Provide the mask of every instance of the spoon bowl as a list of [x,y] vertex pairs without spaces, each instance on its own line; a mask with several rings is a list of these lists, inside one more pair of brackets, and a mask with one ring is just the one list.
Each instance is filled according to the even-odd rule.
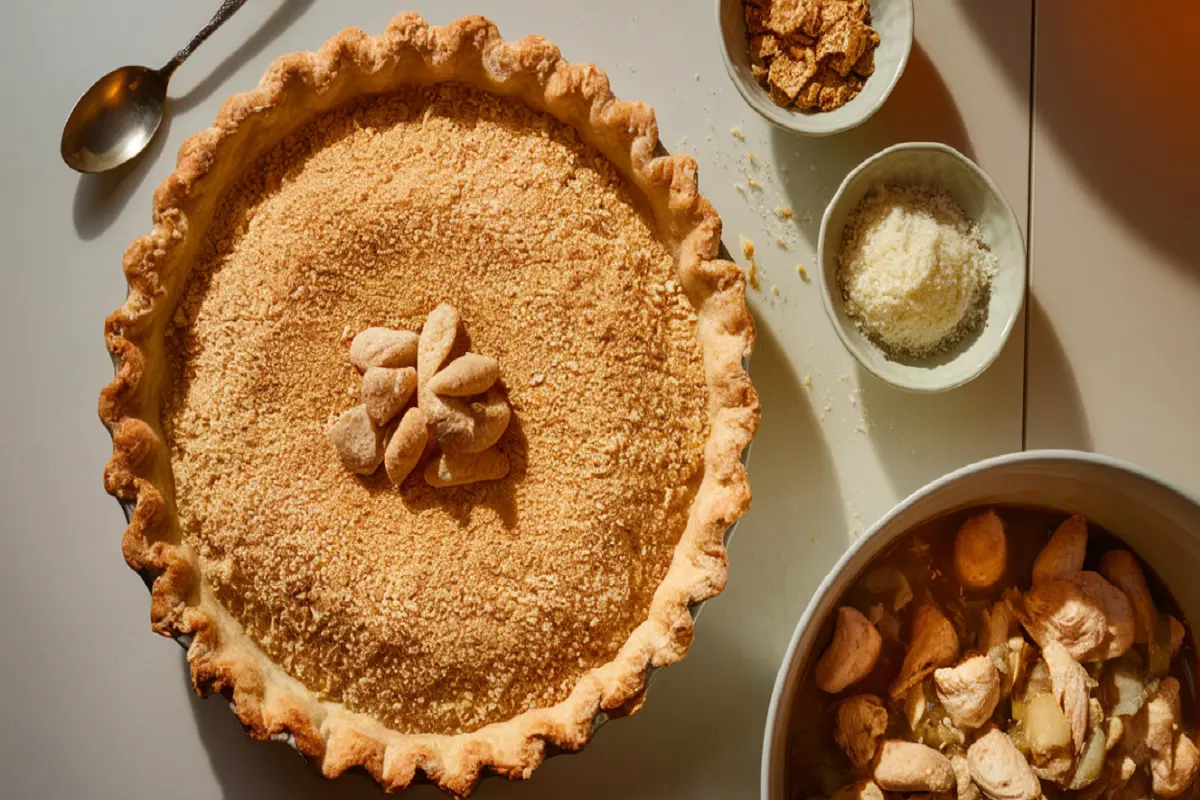
[[110,72],[90,87],[77,102],[64,127],[60,148],[62,158],[69,167],[83,173],[97,173],[111,170],[131,160],[144,150],[160,127],[167,97],[168,83],[173,73],[206,39],[244,4],[247,0],[224,0],[213,17],[163,68],[156,70],[141,66],[125,66]]
[[61,142],[61,155],[68,165],[79,172],[96,173],[113,169],[130,160],[144,149],[160,126],[167,94],[167,79],[160,71],[141,66],[125,66],[108,73],[89,88],[77,102],[65,125]]

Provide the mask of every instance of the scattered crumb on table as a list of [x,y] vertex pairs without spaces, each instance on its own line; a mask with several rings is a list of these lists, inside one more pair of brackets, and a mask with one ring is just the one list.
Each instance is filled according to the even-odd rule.
[[755,246],[752,240],[751,240],[743,234],[739,234],[739,241],[740,247],[745,258],[752,259],[755,254]]

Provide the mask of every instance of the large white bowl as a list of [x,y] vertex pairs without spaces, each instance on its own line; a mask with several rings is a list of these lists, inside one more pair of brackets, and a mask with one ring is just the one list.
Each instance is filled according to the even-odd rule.
[[1070,513],[1080,513],[1123,539],[1163,580],[1189,621],[1200,620],[1200,500],[1128,463],[1103,456],[1075,451],[1049,450],[1018,453],[985,460],[950,473],[914,493],[888,513],[848,550],[815,592],[797,626],[777,676],[767,718],[761,766],[761,800],[783,800],[785,796],[787,741],[794,698],[811,658],[831,636],[830,615],[844,592],[884,547],[920,523],[953,510],[976,505],[1007,504],[1043,506]]
[[912,0],[871,0],[872,26],[880,36],[880,43],[876,49],[874,73],[867,79],[861,92],[840,108],[825,112],[801,110],[794,107],[784,108],[775,104],[752,73],[742,0],[716,0],[717,22],[721,39],[721,51],[727,71],[736,88],[750,106],[767,120],[787,130],[813,136],[826,136],[854,128],[871,117],[884,104],[905,69],[913,41],[914,15]]
[[[881,379],[901,389],[916,392],[940,392],[961,386],[979,375],[996,360],[1012,332],[1024,301],[1026,286],[1026,255],[1020,224],[1002,192],[979,166],[950,146],[933,142],[913,142],[894,145],[869,158],[848,174],[824,212],[818,243],[818,279],[826,311],[842,342],[863,367]],[[986,244],[997,261],[997,273],[992,281],[985,323],[945,352],[915,361],[893,359],[861,332],[848,315],[837,275],[845,224],[866,194],[880,184],[931,185],[948,191],[970,219],[975,221]]]

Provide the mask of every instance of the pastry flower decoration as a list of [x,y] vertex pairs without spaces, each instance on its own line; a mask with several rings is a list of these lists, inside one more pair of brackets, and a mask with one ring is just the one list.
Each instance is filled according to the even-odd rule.
[[500,479],[509,473],[509,458],[494,446],[508,426],[512,411],[498,385],[499,365],[495,358],[468,352],[448,362],[460,328],[460,316],[453,307],[442,303],[430,313],[420,333],[376,327],[366,329],[353,338],[349,360],[363,375],[361,404],[339,415],[330,425],[327,433],[344,466],[352,472],[369,476],[383,463],[390,481],[397,486],[428,456],[423,478],[434,488]]

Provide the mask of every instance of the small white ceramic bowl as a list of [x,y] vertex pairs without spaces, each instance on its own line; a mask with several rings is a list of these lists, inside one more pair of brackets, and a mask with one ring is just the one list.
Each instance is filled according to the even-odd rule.
[[794,699],[813,656],[821,651],[832,634],[831,615],[843,593],[886,546],[920,523],[954,510],[979,505],[1005,504],[1047,507],[1067,513],[1079,513],[1123,539],[1149,565],[1169,589],[1189,622],[1200,620],[1200,582],[1194,577],[1200,558],[1200,500],[1130,464],[1104,456],[1076,451],[1047,450],[1016,453],[982,461],[941,477],[901,502],[850,547],[815,592],[796,628],[776,678],[767,716],[761,766],[761,800],[784,800],[786,796],[788,738]]
[[872,27],[880,36],[880,42],[875,52],[875,68],[860,94],[840,108],[826,112],[815,112],[777,106],[752,74],[742,0],[716,0],[717,23],[721,39],[721,52],[731,80],[749,105],[769,121],[787,130],[814,136],[826,136],[854,128],[872,116],[885,102],[905,69],[913,41],[914,14],[912,0],[870,0]]
[[[954,149],[941,143],[906,143],[887,148],[863,162],[847,176],[823,213],[818,245],[818,278],[826,311],[844,345],[865,369],[895,387],[915,392],[938,392],[956,388],[977,377],[998,358],[1019,316],[1026,292],[1026,258],[1022,231],[1013,210],[995,183],[972,161]],[[975,221],[999,266],[991,287],[985,323],[945,352],[922,359],[894,359],[862,333],[847,313],[837,274],[845,224],[864,196],[879,183],[932,185],[947,190],[971,220]]]

